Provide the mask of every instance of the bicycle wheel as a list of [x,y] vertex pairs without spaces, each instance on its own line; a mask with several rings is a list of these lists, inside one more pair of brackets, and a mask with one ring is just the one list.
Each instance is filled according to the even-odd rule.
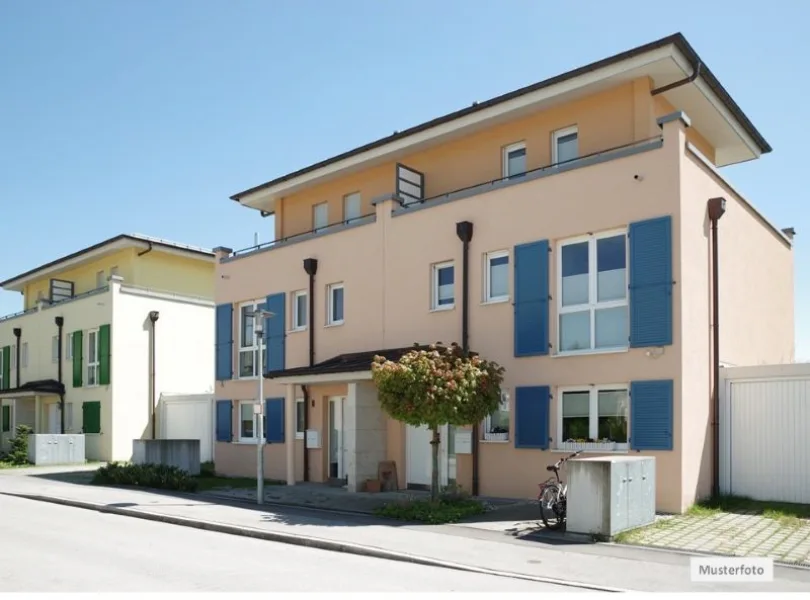
[[560,488],[556,485],[550,485],[545,488],[542,493],[540,499],[540,504],[541,518],[546,528],[550,530],[558,530],[564,525],[564,514],[560,498]]

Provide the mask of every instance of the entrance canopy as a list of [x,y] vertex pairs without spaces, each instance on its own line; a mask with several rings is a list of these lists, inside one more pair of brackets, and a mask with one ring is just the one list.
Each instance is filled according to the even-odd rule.
[[18,387],[0,391],[0,398],[14,398],[33,397],[39,395],[60,395],[65,393],[65,385],[53,379],[40,380],[28,382]]

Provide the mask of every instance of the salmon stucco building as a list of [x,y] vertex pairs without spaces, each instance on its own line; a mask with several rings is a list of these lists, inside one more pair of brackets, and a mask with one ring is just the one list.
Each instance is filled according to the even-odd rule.
[[[403,131],[236,194],[232,200],[264,216],[275,215],[275,242],[238,251],[218,247],[216,266],[216,468],[227,475],[255,474],[257,435],[265,436],[266,477],[295,482],[342,482],[354,493],[376,478],[381,461],[395,463],[398,487],[418,488],[430,484],[429,433],[389,419],[380,409],[369,368],[374,353],[394,359],[414,343],[457,342],[506,367],[501,407],[480,425],[442,431],[440,478],[483,496],[533,497],[546,465],[572,450],[600,453],[639,453],[657,458],[656,509],[678,513],[713,490],[712,375],[716,366],[792,362],[794,354],[792,230],[775,227],[718,173],[722,167],[758,158],[772,149],[681,34],[677,34]],[[259,376],[264,376],[265,426],[253,423]],[[713,357],[713,300],[718,299],[720,356]],[[718,296],[713,294],[712,230],[716,229]],[[253,312],[265,309],[263,337],[255,336]],[[259,365],[259,343],[266,359]]]

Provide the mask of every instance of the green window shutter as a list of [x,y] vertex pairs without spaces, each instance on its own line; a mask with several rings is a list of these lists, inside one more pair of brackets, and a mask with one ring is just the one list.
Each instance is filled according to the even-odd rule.
[[99,385],[109,385],[111,372],[110,356],[111,336],[111,325],[102,325],[99,329]]
[[10,377],[11,371],[10,367],[11,351],[11,346],[7,346],[2,349],[2,365],[0,365],[0,368],[2,368],[2,389],[10,389]]
[[11,417],[10,411],[11,407],[7,405],[2,407],[2,432],[10,432],[11,428],[11,421],[10,417]]
[[73,332],[72,337],[73,382],[73,387],[82,387],[83,377],[82,379],[83,363],[83,332],[80,330]]
[[96,401],[92,402],[86,402],[82,404],[83,416],[83,432],[86,434],[97,434],[101,432],[101,425],[100,402]]

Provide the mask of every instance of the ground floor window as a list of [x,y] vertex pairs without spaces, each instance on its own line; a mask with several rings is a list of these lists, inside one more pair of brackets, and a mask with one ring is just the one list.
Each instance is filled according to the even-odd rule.
[[485,419],[483,426],[483,439],[489,441],[506,441],[509,439],[510,419],[510,413],[509,396],[506,391],[501,391],[501,400],[498,408]]
[[239,407],[239,442],[254,442],[257,440],[256,431],[256,417],[254,413],[255,401],[248,401],[240,402]]
[[557,425],[558,431],[557,438],[565,450],[591,449],[598,450],[625,450],[628,446],[629,396],[627,385],[610,385],[608,386],[590,386],[579,388],[564,388],[559,390],[558,421]]
[[304,439],[305,435],[305,417],[306,405],[304,399],[296,399],[296,439]]

